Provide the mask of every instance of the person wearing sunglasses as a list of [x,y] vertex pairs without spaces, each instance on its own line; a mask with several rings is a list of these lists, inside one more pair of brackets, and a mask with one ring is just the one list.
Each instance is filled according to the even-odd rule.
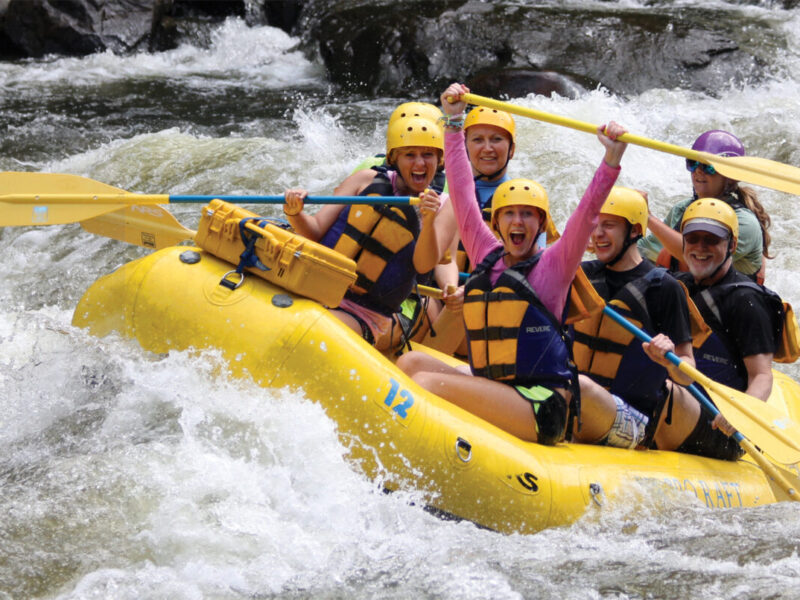
[[[739,225],[739,242],[733,257],[733,267],[755,281],[763,282],[765,267],[764,258],[770,258],[769,247],[771,240],[769,232],[770,218],[751,188],[739,186],[739,182],[718,174],[713,166],[693,160],[686,160],[686,167],[692,177],[693,197],[674,205],[663,221],[650,214],[648,221],[649,234],[638,243],[643,257],[674,270],[686,271],[687,267],[682,261],[682,241],[679,228],[685,209],[698,198],[715,198],[725,201],[736,211]],[[741,141],[731,133],[720,130],[710,130],[700,135],[694,143],[691,149],[727,157],[745,156],[745,150]]]
[[[786,355],[788,349],[784,344],[787,313],[778,295],[753,281],[733,268],[733,258],[739,239],[739,216],[729,204],[716,198],[702,198],[689,205],[681,220],[683,259],[690,270],[676,275],[686,286],[693,301],[712,332],[695,352],[697,368],[712,379],[765,401],[770,395],[773,381],[772,372],[773,357]],[[702,445],[711,437],[711,427],[720,427],[728,434],[732,433],[730,426],[719,416],[715,420],[706,408],[690,443]]]

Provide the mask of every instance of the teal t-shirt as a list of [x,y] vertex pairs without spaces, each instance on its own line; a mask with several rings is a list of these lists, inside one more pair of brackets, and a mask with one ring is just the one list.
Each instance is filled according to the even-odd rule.
[[[735,209],[738,218],[739,228],[738,244],[733,256],[733,265],[735,269],[746,275],[751,275],[755,273],[761,268],[762,260],[762,231],[758,220],[754,213],[746,208],[742,207]],[[663,246],[653,233],[649,232],[646,236],[638,241],[639,249],[643,257],[655,262]],[[669,226],[677,231],[680,227],[681,220],[686,209],[694,200],[690,198],[677,204],[670,209],[664,221]]]

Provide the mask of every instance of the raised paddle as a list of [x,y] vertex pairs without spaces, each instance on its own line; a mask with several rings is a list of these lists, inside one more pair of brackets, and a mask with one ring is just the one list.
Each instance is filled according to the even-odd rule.
[[[84,177],[68,174],[17,172],[2,172],[0,176],[0,226],[52,225],[79,222],[134,205],[153,205],[177,203],[204,203],[217,199],[232,203],[253,204],[283,204],[285,198],[281,195],[266,196],[256,195],[190,195],[134,194]],[[394,197],[376,196],[309,196],[304,201],[309,204],[385,204],[398,205],[419,204],[419,198],[407,196]]]
[[[788,465],[800,462],[800,427],[785,414],[762,401],[754,397],[716,382],[671,352],[667,352],[666,358],[688,376],[716,394],[716,400],[719,410],[730,423],[776,462]],[[608,306],[604,306],[603,312],[643,342],[650,342],[652,338]]]
[[[728,178],[793,194],[800,195],[800,168],[758,157],[724,157],[705,152],[701,152],[679,146],[627,133],[619,137],[621,141],[680,156],[714,166],[717,172]],[[487,107],[538,120],[594,134],[597,129],[597,125],[485,97],[468,93],[462,96],[463,100],[469,103]]]

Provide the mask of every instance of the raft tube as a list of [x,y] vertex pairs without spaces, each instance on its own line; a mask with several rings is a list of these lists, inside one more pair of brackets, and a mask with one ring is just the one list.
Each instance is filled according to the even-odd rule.
[[[102,337],[114,331],[138,341],[144,349],[158,353],[174,350],[216,348],[222,351],[234,376],[247,376],[266,388],[300,388],[308,398],[320,403],[337,424],[340,440],[351,448],[350,456],[370,477],[379,478],[388,489],[412,489],[424,492],[426,502],[435,510],[502,532],[530,532],[572,523],[586,513],[588,507],[674,498],[715,508],[753,507],[788,499],[786,493],[750,461],[727,462],[672,452],[640,451],[564,443],[551,447],[525,442],[419,387],[387,358],[375,350],[318,303],[289,292],[261,278],[248,275],[236,290],[219,284],[232,265],[198,248],[182,247],[167,248],[129,263],[92,284],[77,306],[72,323]],[[796,416],[800,407],[799,387],[789,378],[776,372],[775,403]]]

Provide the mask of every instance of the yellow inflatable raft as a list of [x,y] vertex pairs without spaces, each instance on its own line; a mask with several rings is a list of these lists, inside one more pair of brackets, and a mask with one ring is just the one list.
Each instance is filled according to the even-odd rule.
[[[271,270],[247,269],[264,277],[231,275],[232,264],[201,248],[171,247],[141,258],[96,281],[76,307],[73,322],[100,337],[114,331],[138,340],[142,347],[153,352],[213,347],[222,350],[234,375],[250,377],[264,387],[296,387],[324,406],[356,462],[370,477],[381,477],[388,489],[421,489],[432,508],[504,532],[531,532],[576,521],[591,506],[603,506],[610,502],[641,502],[645,496],[684,498],[718,508],[757,506],[788,499],[786,493],[748,459],[734,463],[669,452],[638,451],[570,444],[549,447],[523,442],[417,386],[388,360],[342,324],[318,302],[286,290],[313,286],[313,295],[331,294],[335,297],[352,281],[345,272],[353,268],[317,245],[297,242],[296,237],[267,225],[250,225],[272,231],[272,240],[255,252]],[[220,206],[207,208],[196,241],[207,248],[226,235],[230,243],[241,243],[232,228],[214,227],[213,218],[224,212]],[[798,385],[777,371],[774,404],[785,408],[795,418],[800,412]],[[282,281],[283,288],[268,280]]]

